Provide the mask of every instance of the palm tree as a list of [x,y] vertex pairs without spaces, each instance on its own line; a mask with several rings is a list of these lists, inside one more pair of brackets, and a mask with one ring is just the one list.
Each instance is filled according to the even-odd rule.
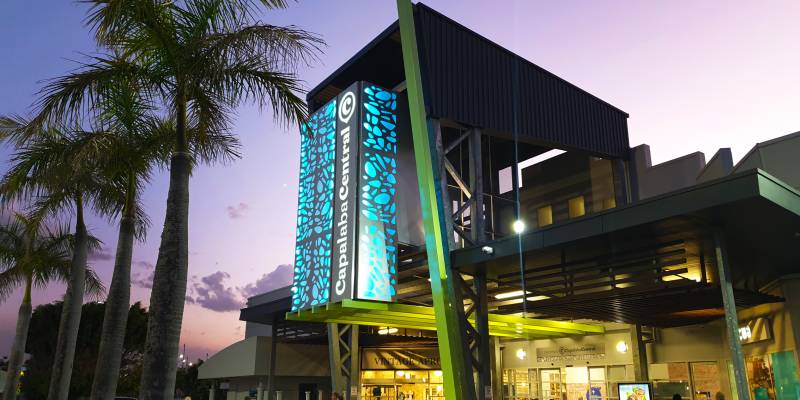
[[75,221],[74,246],[58,334],[50,384],[50,396],[66,399],[68,392],[83,301],[87,258],[90,248],[90,238],[85,224],[84,213],[86,205],[105,204],[103,188],[110,186],[98,172],[96,163],[79,163],[80,149],[93,145],[95,139],[90,133],[77,129],[67,129],[62,126],[49,125],[41,129],[39,133],[20,142],[21,132],[29,130],[29,124],[18,118],[3,117],[0,121],[0,129],[9,140],[15,140],[20,146],[12,156],[12,166],[0,183],[0,202],[9,204],[20,201],[31,201],[37,218],[74,211]]
[[[143,239],[148,219],[139,202],[139,194],[143,186],[149,179],[152,167],[166,164],[175,127],[171,121],[158,118],[152,114],[152,106],[140,94],[130,80],[120,77],[112,88],[106,88],[104,97],[97,102],[95,117],[101,129],[93,133],[98,145],[89,147],[89,151],[80,159],[97,161],[110,182],[115,183],[104,198],[113,198],[113,193],[120,193],[119,201],[104,205],[103,210],[106,215],[119,216],[119,230],[113,275],[106,302],[101,339],[92,387],[91,399],[103,400],[113,398],[116,392],[130,303],[130,276],[133,244],[136,237]],[[229,161],[239,157],[237,139],[225,134],[212,133],[203,141],[191,140],[192,157],[201,162]]]
[[[307,109],[298,94],[302,89],[295,73],[298,66],[314,61],[323,42],[317,36],[293,27],[281,27],[265,24],[257,20],[259,3],[268,8],[285,7],[284,0],[197,0],[189,2],[177,2],[166,0],[86,0],[93,5],[87,22],[95,29],[98,42],[123,55],[113,59],[100,58],[68,77],[54,81],[44,91],[34,125],[43,125],[54,120],[74,120],[88,104],[93,103],[105,84],[120,74],[128,74],[134,78],[145,97],[157,99],[156,103],[165,105],[176,122],[170,157],[170,180],[165,217],[151,295],[141,394],[142,399],[169,398],[173,395],[188,271],[188,217],[189,181],[191,166],[189,121],[196,121],[197,140],[203,141],[210,132],[228,132],[235,107],[245,102],[253,102],[261,107],[270,106],[277,121],[287,126],[307,119]],[[60,400],[65,397],[48,397],[52,400]]]
[[[17,213],[8,224],[0,225],[0,281],[0,302],[4,301],[11,292],[20,286],[24,288],[23,297],[19,310],[15,335],[10,355],[4,389],[4,400],[14,400],[22,366],[32,310],[32,288],[45,288],[52,281],[68,282],[70,275],[70,256],[74,243],[74,237],[70,234],[68,226],[49,227],[38,218]],[[103,292],[102,284],[92,270],[86,270],[84,287],[85,293],[97,297]],[[94,247],[98,247],[98,241],[90,237],[88,241]]]

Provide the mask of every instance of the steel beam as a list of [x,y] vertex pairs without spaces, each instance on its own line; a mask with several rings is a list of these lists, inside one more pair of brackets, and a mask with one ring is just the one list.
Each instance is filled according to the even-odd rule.
[[748,384],[744,359],[742,348],[739,337],[739,327],[736,306],[731,279],[732,277],[727,252],[725,237],[723,232],[716,228],[713,233],[719,281],[721,290],[725,314],[726,330],[730,349],[736,389],[738,396],[738,400],[750,400],[750,393]]
[[649,381],[648,365],[647,358],[646,347],[642,339],[642,326],[639,324],[633,324],[630,328],[631,356],[633,361],[634,379],[637,381]]
[[277,354],[277,327],[278,319],[276,315],[273,319],[271,327],[271,335],[270,354],[266,393],[266,400],[272,400],[275,384],[275,373]]
[[329,357],[330,366],[332,391],[336,392],[342,395],[344,399],[351,399],[352,388],[358,388],[360,379],[360,361],[358,339],[359,325],[332,322],[328,323]]
[[467,346],[463,339],[465,334],[463,303],[459,292],[453,283],[455,272],[451,269],[450,256],[450,245],[447,235],[452,235],[447,226],[451,213],[445,213],[441,181],[440,161],[437,155],[436,136],[434,121],[427,116],[420,68],[413,8],[410,0],[397,0],[403,59],[406,79],[414,149],[420,192],[421,205],[430,275],[432,295],[436,318],[438,344],[443,374],[444,391],[448,399],[463,400],[474,399],[475,393]]

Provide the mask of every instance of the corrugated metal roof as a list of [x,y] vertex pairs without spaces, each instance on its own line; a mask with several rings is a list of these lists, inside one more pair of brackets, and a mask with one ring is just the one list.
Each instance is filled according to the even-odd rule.
[[[515,104],[517,100],[518,135],[557,146],[571,147],[614,156],[625,156],[629,148],[627,129],[627,114],[594,96],[457,23],[423,4],[418,4],[416,8],[417,28],[427,100],[432,116],[451,119],[466,124],[508,133],[514,130]],[[515,79],[519,87],[515,91]]]
[[[577,149],[603,156],[627,158],[629,149],[626,113],[474,32],[423,4],[415,5],[416,23],[426,101],[431,116],[482,128],[489,134],[511,137],[515,127],[515,104],[517,109],[516,122],[520,140],[534,144],[569,149]],[[307,98],[311,109],[315,109],[334,96],[343,88],[358,80],[366,80],[387,87],[392,87],[404,80],[398,30],[396,21],[319,85],[309,92]]]

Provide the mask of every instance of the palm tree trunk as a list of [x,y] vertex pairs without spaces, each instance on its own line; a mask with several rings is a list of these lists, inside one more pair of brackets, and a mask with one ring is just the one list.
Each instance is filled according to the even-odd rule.
[[120,223],[113,275],[108,295],[106,300],[101,339],[90,399],[95,400],[104,400],[111,399],[115,396],[123,350],[130,304],[130,278],[133,246],[135,237],[135,200],[136,194],[135,175],[130,173],[123,214]]
[[22,365],[24,361],[24,357],[29,327],[32,313],[31,297],[32,277],[27,277],[24,295],[19,309],[15,335],[8,362],[6,378],[4,383],[3,400],[15,400]]
[[148,326],[139,396],[141,400],[173,399],[179,349],[179,344],[185,299],[188,269],[188,227],[189,181],[191,163],[185,131],[186,111],[186,98],[179,94],[177,98],[176,147],[171,159],[170,180],[164,224],[151,293]]
[[67,289],[64,299],[57,340],[56,349],[47,400],[67,400],[68,397],[76,344],[82,309],[85,281],[85,272],[88,249],[88,234],[85,226],[83,212],[83,200],[80,194],[75,199],[76,215],[75,242],[68,281]]

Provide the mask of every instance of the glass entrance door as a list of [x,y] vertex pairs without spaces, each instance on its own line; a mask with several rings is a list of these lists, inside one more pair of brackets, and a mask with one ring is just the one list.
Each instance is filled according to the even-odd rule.
[[560,369],[540,369],[541,394],[543,400],[563,400],[562,395],[563,391],[562,386],[562,375]]

